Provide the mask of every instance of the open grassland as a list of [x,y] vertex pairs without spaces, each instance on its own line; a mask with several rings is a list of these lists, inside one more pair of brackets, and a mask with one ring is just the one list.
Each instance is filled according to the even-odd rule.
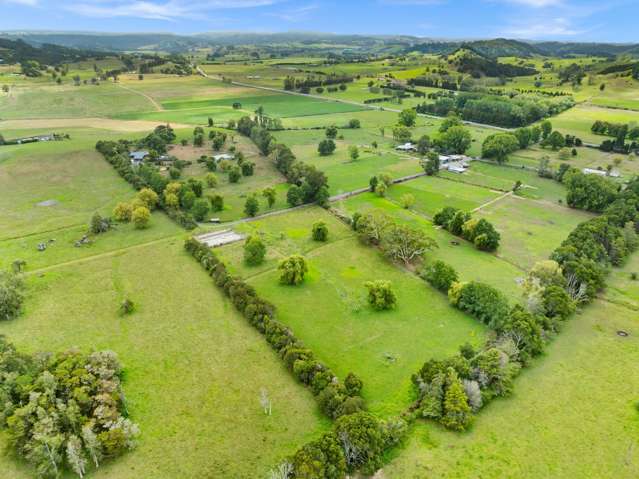
[[411,194],[415,199],[413,209],[427,216],[431,217],[446,206],[451,206],[466,211],[470,211],[482,205],[499,197],[503,193],[481,187],[436,177],[421,177],[411,181],[391,186],[388,190],[387,194],[390,199],[399,202],[403,195]]
[[593,143],[599,145],[603,140],[609,138],[600,135],[596,135],[591,132],[591,127],[594,122],[598,120],[616,123],[639,123],[639,112],[624,110],[614,109],[585,105],[579,105],[551,119],[553,127],[564,133],[568,133],[580,137],[583,141]]
[[[607,153],[595,148],[584,147],[576,148],[577,154],[566,159],[559,158],[559,152],[535,147],[524,150],[521,150],[510,156],[510,165],[521,165],[536,168],[539,166],[539,160],[544,157],[550,159],[550,166],[556,170],[562,163],[566,163],[578,169],[589,168],[605,171],[609,165],[621,174],[623,180],[639,173],[639,162],[635,155],[626,155],[614,153]],[[532,190],[527,190],[526,194],[532,193]],[[601,136],[600,139],[603,140],[607,138]]]
[[[590,477],[617,479],[630,479],[639,476],[639,458],[637,454],[637,439],[639,435],[639,420],[636,409],[639,372],[635,366],[639,358],[639,327],[636,310],[609,303],[605,299],[597,301],[571,320],[542,357],[516,380],[513,397],[492,402],[477,418],[471,431],[461,434],[450,433],[430,423],[418,424],[405,447],[385,470],[385,477],[408,479],[427,477],[450,478],[528,478],[532,479]],[[623,281],[611,278],[609,289],[625,288],[625,275]],[[630,333],[626,338],[616,335],[618,329]],[[631,262],[637,267],[636,253]],[[636,289],[630,294],[637,300]]]
[[[201,125],[206,124],[210,116],[218,123],[226,123],[231,119],[236,120],[247,115],[251,116],[261,105],[267,115],[281,118],[310,116],[349,112],[358,112],[365,107],[295,95],[271,93],[252,92],[252,96],[237,96],[211,99],[206,97],[196,98],[166,100],[161,103],[161,111],[152,108],[114,115],[116,118],[166,121]],[[233,103],[241,103],[241,108],[233,108]]]
[[[476,344],[484,339],[484,329],[482,325],[451,307],[445,297],[411,274],[387,262],[377,251],[361,244],[346,227],[322,210],[312,209],[271,218],[252,224],[251,228],[259,232],[263,226],[266,231],[265,237],[270,253],[268,264],[252,275],[248,269],[239,269],[261,296],[277,305],[279,319],[292,328],[296,335],[342,378],[352,371],[364,380],[364,395],[371,410],[384,415],[399,413],[409,405],[413,397],[410,375],[429,357],[445,357],[467,341]],[[297,287],[279,285],[275,259],[292,253],[305,253],[310,269],[304,283]],[[377,279],[391,280],[398,298],[397,309],[385,312],[375,312],[366,302],[365,282]],[[309,244],[312,222],[320,218],[329,223],[330,243]],[[223,255],[236,259],[233,264],[241,262],[238,246]]]
[[[250,327],[221,294],[198,264],[182,252],[182,240],[168,241],[32,276],[28,280],[29,290],[25,314],[14,321],[0,324],[0,332],[26,351],[59,350],[76,347],[87,351],[109,349],[117,352],[125,367],[125,388],[130,416],[141,428],[140,444],[134,452],[104,466],[90,475],[97,478],[263,477],[269,468],[328,426],[317,410],[310,392],[298,386],[261,336]],[[15,479],[33,477],[33,473],[9,455],[0,458],[0,476]],[[136,313],[124,318],[117,315],[118,305],[127,297],[137,305]],[[272,416],[265,415],[259,402],[261,388],[267,389],[273,404]],[[0,444],[6,444],[6,438],[0,435]]]
[[[463,175],[442,171],[439,176],[450,180],[465,183],[503,192],[511,191],[518,180],[523,184],[517,192],[518,196],[534,199],[541,199],[554,202],[565,199],[565,189],[562,184],[549,179],[540,178],[536,172],[521,168],[512,168],[491,163],[481,162],[472,162],[470,168]],[[514,165],[520,158],[513,155],[510,162]],[[529,154],[529,150],[521,150],[518,155]],[[538,160],[534,160],[535,166],[539,165]]]
[[547,259],[555,248],[559,246],[576,226],[593,216],[583,211],[570,209],[547,201],[536,201],[524,199],[516,196],[510,196],[483,208],[477,215],[486,219],[492,223],[501,234],[501,241],[498,254],[524,270],[530,270],[537,261]]
[[104,82],[99,85],[90,85],[74,86],[70,84],[58,85],[29,86],[12,88],[9,95],[0,95],[0,119],[30,119],[55,118],[111,116],[119,114],[153,110],[154,106],[152,102],[142,95],[130,91],[110,82]]
[[121,85],[149,96],[159,103],[172,99],[183,98],[222,98],[255,95],[258,90],[234,86],[197,75],[182,77],[158,74],[146,74],[143,80],[139,80],[138,75],[127,75],[119,76],[119,81]]
[[[0,226],[0,239],[12,238],[87,223],[94,211],[110,212],[117,202],[129,199],[134,193],[133,188],[120,178],[112,168],[93,148],[99,139],[116,139],[118,134],[92,129],[66,129],[58,132],[70,134],[71,139],[57,142],[44,142],[0,147],[0,214],[3,220]],[[53,200],[54,204],[42,203]],[[16,131],[16,137],[20,133],[29,133]]]

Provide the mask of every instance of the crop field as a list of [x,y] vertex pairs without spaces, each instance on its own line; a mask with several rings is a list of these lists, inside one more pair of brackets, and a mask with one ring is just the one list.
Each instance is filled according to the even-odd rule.
[[[353,371],[365,382],[364,396],[371,410],[383,415],[396,414],[408,406],[412,398],[411,374],[429,357],[444,357],[466,342],[480,343],[484,336],[483,326],[450,307],[444,296],[416,277],[389,264],[375,251],[358,243],[346,226],[322,213],[288,214],[253,223],[250,230],[259,233],[263,224],[269,251],[273,250],[270,268],[263,268],[254,274],[243,268],[244,275],[260,294],[278,306],[280,320],[286,324],[342,378]],[[303,286],[291,287],[279,285],[275,259],[292,253],[304,253],[309,261],[310,270]],[[364,282],[383,278],[392,281],[398,294],[398,308],[382,314],[375,312],[366,304]],[[313,221],[320,218],[330,224],[331,241],[310,246],[308,242]],[[238,251],[231,251],[228,255],[238,261]],[[299,314],[301,308],[304,312],[321,311],[320,314]]]

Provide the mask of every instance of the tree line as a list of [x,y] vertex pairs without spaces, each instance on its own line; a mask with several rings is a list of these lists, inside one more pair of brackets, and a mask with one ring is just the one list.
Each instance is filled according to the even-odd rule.
[[315,167],[297,159],[289,147],[276,141],[271,132],[246,115],[237,122],[237,131],[241,134],[250,138],[258,148],[261,154],[265,156],[272,155],[276,169],[285,177],[290,185],[287,195],[287,201],[292,206],[315,202],[322,206],[327,206],[329,197],[327,176]]
[[505,127],[521,127],[559,113],[573,107],[575,103],[572,97],[545,98],[540,95],[516,95],[511,98],[477,93],[461,93],[453,97],[446,97],[440,98],[433,103],[424,103],[416,107],[418,113],[430,114],[440,116],[446,116],[452,113],[457,115],[466,121],[471,121]]
[[[209,247],[192,238],[185,242],[185,248],[202,266],[209,274],[215,283],[231,301],[235,307],[265,338],[282,359],[287,367],[301,383],[310,388],[316,399],[321,410],[329,417],[333,419],[358,412],[364,408],[364,402],[360,394],[363,384],[353,373],[349,374],[344,382],[340,382],[336,375],[324,364],[317,359],[312,351],[306,347],[287,326],[276,320],[276,307],[258,296],[254,288],[240,278],[231,276],[226,266]],[[290,269],[283,273],[290,274]]]

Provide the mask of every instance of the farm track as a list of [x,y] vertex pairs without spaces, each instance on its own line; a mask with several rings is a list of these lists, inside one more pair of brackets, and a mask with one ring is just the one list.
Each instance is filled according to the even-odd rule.
[[144,97],[153,104],[153,105],[156,109],[156,111],[164,111],[164,108],[155,99],[148,95],[140,91],[125,86],[118,82],[119,83],[116,83],[119,87],[130,92],[140,95]]
[[173,235],[130,246],[116,249],[110,251],[72,260],[62,262],[50,265],[45,267],[32,270],[25,272],[25,275],[29,276],[60,268],[92,261],[109,257],[121,255],[129,251],[134,250],[180,238],[182,233]]

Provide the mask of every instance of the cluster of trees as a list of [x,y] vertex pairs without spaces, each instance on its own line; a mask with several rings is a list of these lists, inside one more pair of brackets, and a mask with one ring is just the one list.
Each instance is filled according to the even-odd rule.
[[437,243],[420,229],[414,229],[405,225],[395,223],[392,218],[382,212],[376,211],[363,215],[355,212],[351,220],[351,226],[357,233],[359,238],[364,244],[379,247],[383,254],[392,261],[399,262],[409,265],[421,260],[425,253],[437,247]]
[[[354,374],[349,374],[343,384],[328,367],[316,359],[312,351],[306,347],[302,341],[298,339],[288,327],[276,320],[275,306],[259,297],[254,288],[241,279],[230,275],[224,263],[220,261],[210,248],[191,238],[185,242],[185,248],[202,266],[209,274],[215,283],[229,298],[235,307],[264,337],[283,360],[286,366],[300,382],[309,387],[315,396],[321,410],[329,417],[334,419],[361,411],[364,407],[364,402],[360,395],[362,383]],[[291,257],[280,271],[287,282],[302,279],[307,265],[302,257]]]
[[[596,134],[610,136],[616,138],[613,140],[604,140],[600,146],[601,151],[609,152],[613,151],[627,154],[632,150],[639,150],[639,127],[626,124],[612,123],[610,122],[597,120],[592,124],[591,131]],[[632,140],[630,144],[626,144],[626,139]]]
[[306,203],[316,202],[322,206],[327,206],[329,196],[328,187],[328,181],[326,175],[314,166],[297,160],[295,156],[288,146],[279,143],[274,149],[273,156],[276,168],[283,174],[291,185],[287,193],[287,201],[292,206],[297,206]]
[[420,275],[439,290],[447,293],[452,305],[481,321],[495,332],[495,336],[479,349],[467,344],[461,347],[458,354],[443,360],[429,360],[412,379],[420,394],[418,411],[422,417],[434,419],[453,430],[465,430],[470,424],[474,415],[493,398],[510,394],[514,379],[523,366],[527,365],[531,358],[540,354],[547,339],[558,330],[559,324],[574,312],[574,302],[564,288],[565,280],[558,265],[550,260],[556,267],[535,267],[526,280],[526,290],[534,293],[536,302],[530,299],[527,309],[518,304],[511,308],[505,296],[491,286],[480,282],[459,283],[457,273],[453,267],[443,262],[439,261],[425,267]]
[[392,177],[387,173],[381,173],[377,175],[370,178],[369,183],[370,191],[376,194],[381,197],[385,197],[386,193],[393,183]]
[[499,246],[501,237],[492,224],[483,218],[478,220],[472,218],[470,213],[464,212],[452,207],[446,207],[434,215],[433,220],[435,224],[442,227],[454,235],[459,236],[474,244],[479,249],[485,251],[495,251]]
[[383,466],[385,454],[401,442],[408,430],[408,424],[405,419],[398,417],[381,420],[367,412],[358,412],[338,418],[334,429],[320,438],[304,445],[291,457],[286,460],[272,473],[272,477],[340,479],[358,472],[370,477]]
[[331,85],[342,85],[346,86],[346,83],[351,83],[354,81],[355,77],[347,75],[329,74],[330,75],[314,76],[310,75],[304,78],[288,76],[284,79],[284,89],[288,91],[300,91],[303,93],[310,93],[311,88],[319,87],[323,87]]
[[[150,219],[151,212],[157,208],[160,202],[160,198],[156,192],[149,188],[143,188],[138,193],[133,201],[129,202],[121,202],[116,205],[113,212],[113,216],[116,221],[123,223],[127,223],[132,222],[137,229],[143,229],[147,227]],[[171,206],[164,203],[167,207]]]
[[515,134],[507,133],[495,133],[486,137],[482,145],[482,157],[487,158],[491,158],[500,164],[504,163],[508,160],[508,156],[513,152],[521,148],[519,138]]
[[29,355],[20,352],[2,336],[0,336],[0,369],[3,379],[0,383],[0,427],[6,429],[10,447],[22,458],[34,466],[37,477],[60,478],[67,469],[82,478],[88,470],[98,467],[104,460],[116,457],[134,448],[139,431],[139,427],[126,417],[126,402],[121,383],[122,368],[115,353],[109,351],[95,352],[87,355],[75,350],[56,354],[41,354]]
[[599,213],[602,212],[617,198],[620,186],[608,178],[597,175],[587,175],[574,168],[570,168],[563,176],[562,181],[566,187],[567,191],[566,203],[571,207]]
[[425,103],[417,106],[417,112],[442,116],[446,116],[451,113],[459,115],[463,120],[489,124],[506,127],[521,127],[559,113],[574,106],[574,100],[570,97],[547,98],[542,95],[524,94],[517,94],[513,96],[500,96],[478,93],[465,92],[452,97],[443,97],[432,103]]
[[5,321],[14,319],[20,314],[24,298],[24,284],[21,278],[16,272],[0,271],[0,321]]
[[[197,201],[197,208],[192,212],[197,200],[202,198],[203,186],[202,181],[191,179],[186,182],[172,182],[160,173],[159,169],[153,165],[145,163],[136,168],[132,165],[129,156],[129,152],[132,145],[128,140],[119,140],[118,142],[110,141],[97,141],[96,148],[124,179],[140,191],[144,189],[154,192],[157,197],[156,205],[151,205],[146,205],[147,212],[142,211],[145,202],[144,198],[148,199],[148,192],[144,194],[131,204],[131,209],[123,205],[122,212],[115,214],[117,221],[130,221],[134,219],[125,212],[130,209],[132,213],[136,210],[140,210],[136,216],[136,225],[145,226],[143,219],[157,205],[166,212],[168,216],[186,229],[193,229],[198,225],[193,218],[194,214],[203,211],[204,201]],[[175,139],[170,127],[160,126],[155,129],[154,133],[146,137],[143,142],[149,141],[157,147],[162,144],[165,150],[171,138]],[[212,207],[216,207],[213,203],[211,198]]]
[[[582,223],[575,228],[561,246],[554,251],[551,258],[561,266],[571,295],[578,301],[587,301],[592,299],[605,284],[606,268],[610,265],[619,266],[637,246],[637,232],[639,228],[639,179],[634,179],[623,191],[619,191],[604,178],[596,177],[607,182],[593,181],[589,178],[582,178],[578,172],[571,171],[566,176],[564,182],[575,182],[588,181],[592,190],[587,190],[580,186],[574,194],[569,188],[568,195],[572,195],[586,206],[595,207],[602,215]],[[601,196],[596,204],[590,203],[589,195]]]
[[639,126],[631,126],[628,124],[614,123],[598,120],[593,123],[591,127],[591,131],[596,134],[609,136],[613,137],[626,139],[626,137],[631,140],[635,140],[639,139]]

